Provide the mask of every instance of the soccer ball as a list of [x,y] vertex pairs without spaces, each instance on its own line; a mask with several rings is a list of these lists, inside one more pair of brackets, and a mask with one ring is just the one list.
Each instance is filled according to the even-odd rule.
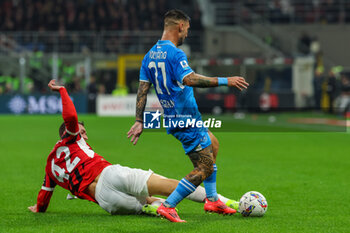
[[260,217],[264,215],[267,210],[268,205],[266,199],[261,193],[255,191],[251,191],[246,193],[241,197],[239,204],[239,211],[242,215],[246,217],[249,216],[258,216]]

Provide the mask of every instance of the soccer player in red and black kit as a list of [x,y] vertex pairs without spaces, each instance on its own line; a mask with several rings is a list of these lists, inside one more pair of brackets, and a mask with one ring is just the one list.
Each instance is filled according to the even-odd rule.
[[[152,197],[154,195],[169,196],[177,186],[179,181],[171,179],[155,174],[151,170],[147,171],[125,167],[118,164],[113,165],[107,161],[101,156],[94,152],[90,146],[86,143],[87,137],[86,131],[83,123],[79,122],[75,108],[66,90],[63,86],[57,86],[52,79],[48,85],[51,90],[59,92],[61,96],[63,108],[62,114],[64,122],[59,129],[61,140],[58,141],[48,157],[45,172],[45,176],[43,185],[37,197],[37,203],[33,206],[28,207],[31,212],[45,212],[49,204],[54,189],[57,184],[66,189],[79,198],[95,202],[108,212],[112,214],[137,214],[143,212],[157,215],[156,211],[163,199]],[[206,196],[205,191],[203,187],[198,187],[196,191],[187,198],[198,202],[203,202]],[[228,205],[232,204],[232,200],[226,198],[220,195],[220,199],[224,201]]]
[[60,86],[56,86],[53,79],[49,84],[50,89],[54,91],[59,91],[62,99],[63,108],[62,115],[64,120],[65,130],[61,139],[58,141],[48,157],[45,172],[45,176],[43,186],[38,195],[37,204],[30,209],[34,212],[44,212],[47,208],[54,189],[56,184],[70,191],[77,197],[95,202],[95,187],[100,174],[104,168],[110,165],[104,158],[94,152],[86,142],[87,138],[86,132],[83,124],[78,122],[77,114],[74,106],[65,88]]

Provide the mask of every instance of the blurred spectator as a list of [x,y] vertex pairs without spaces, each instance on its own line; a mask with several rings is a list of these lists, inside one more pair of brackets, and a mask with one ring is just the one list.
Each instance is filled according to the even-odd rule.
[[20,78],[14,74],[11,74],[9,79],[9,83],[7,84],[9,84],[10,92],[13,92],[14,93],[19,91],[20,87],[20,80],[19,80]]
[[[20,77],[15,74],[8,75],[4,75],[0,74],[0,94],[12,94],[20,91]],[[26,77],[24,77],[23,93],[26,94],[32,93],[34,87],[33,82],[30,78]]]
[[[56,31],[63,28],[69,31],[85,31],[92,30],[97,31],[120,30],[158,30],[163,16],[166,11],[170,9],[169,1],[161,0],[130,0],[126,1],[96,0],[85,1],[55,0],[50,1],[38,0],[28,0],[24,1],[12,0],[4,0],[0,2],[0,31],[31,31],[35,30],[48,31]],[[181,3],[177,3],[178,6],[181,7]],[[188,2],[195,2],[193,0]],[[187,13],[192,14],[192,12]]]
[[3,76],[1,72],[0,73],[0,95],[4,93],[6,80],[4,76]]
[[322,88],[322,86],[324,82],[325,78],[323,74],[324,70],[324,68],[322,67],[317,67],[315,71],[313,82],[314,94],[314,100],[315,108],[316,110],[320,110],[321,108]]
[[[7,31],[21,30],[30,31],[36,30],[47,31],[56,31],[62,26],[69,31],[75,30],[82,31],[92,30],[97,31],[120,30],[158,30],[162,17],[167,10],[171,8],[183,8],[193,19],[196,26],[197,12],[196,0],[184,1],[148,0],[81,0],[76,1],[64,0],[53,0],[49,1],[39,0],[2,0],[0,3],[0,31]],[[240,13],[236,16],[242,16],[243,22],[248,23],[254,21],[248,18],[253,18],[259,15],[272,23],[287,23],[291,22],[302,23],[329,23],[350,22],[350,1],[346,0],[314,0],[310,1],[292,0],[268,0],[264,1],[252,0],[236,0],[234,1],[226,1],[231,3],[233,18],[236,15],[234,9],[238,9]],[[194,12],[187,12],[192,9],[191,5],[194,6]]]
[[335,72],[331,70],[328,75],[327,82],[327,92],[329,100],[329,112],[332,113],[334,112],[334,101],[336,97],[337,89],[337,83],[336,74]]
[[12,91],[12,77],[7,75],[3,75],[1,72],[0,77],[0,94],[5,93],[3,94],[11,93]]
[[339,103],[337,111],[341,114],[345,114],[350,112],[350,79],[346,74],[342,74],[341,77],[341,83],[340,90],[341,88],[341,93],[339,97],[338,102]]
[[322,1],[321,7],[324,12],[323,18],[324,22],[329,23],[335,23],[339,22],[339,2],[335,0],[324,0],[326,1]]
[[33,80],[28,77],[25,77],[24,80],[24,87],[23,92],[24,94],[28,94],[33,93],[34,89],[34,84]]
[[73,79],[73,81],[71,85],[72,92],[77,93],[82,92],[83,90],[84,84],[84,80],[80,77],[76,77],[76,75]]
[[[71,64],[67,62],[63,64],[62,69],[62,84],[64,85],[73,86],[73,79],[76,73],[76,68],[74,64]],[[73,89],[72,87],[71,89]]]
[[88,111],[89,113],[93,113],[96,112],[96,99],[98,91],[98,88],[96,82],[96,78],[93,74],[90,78],[90,79],[89,83],[87,87],[88,95]]
[[106,89],[105,85],[101,84],[99,84],[98,87],[98,94],[106,94]]
[[42,80],[40,76],[40,70],[42,69],[43,65],[43,52],[39,51],[37,48],[35,48],[32,55],[29,60],[30,74],[31,78],[34,82],[34,91],[41,92],[43,91],[44,87],[43,81]]
[[109,72],[104,72],[102,75],[101,83],[105,86],[105,93],[110,94],[112,93],[116,86],[116,72],[107,71]]
[[203,29],[201,21],[201,12],[198,5],[195,5],[194,11],[192,15],[191,16],[191,30],[201,30]]
[[305,32],[304,31],[299,39],[298,44],[298,50],[301,54],[305,55],[309,55],[310,53],[310,46],[312,41],[311,40],[310,36]]
[[[307,1],[299,0],[267,0],[263,1],[253,0],[235,0],[233,4],[232,8],[238,9],[242,12],[247,10],[252,13],[248,14],[253,18],[257,15],[267,20],[271,23],[287,23],[291,22],[298,23],[330,23],[349,22],[350,4],[349,6],[350,1],[346,0],[311,0]],[[244,20],[244,22],[252,22],[249,20]],[[245,9],[240,8],[244,4]]]

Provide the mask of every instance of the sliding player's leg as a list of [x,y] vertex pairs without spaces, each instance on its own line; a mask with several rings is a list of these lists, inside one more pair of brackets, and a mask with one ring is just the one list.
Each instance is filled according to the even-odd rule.
[[164,203],[165,199],[160,198],[151,196],[153,197],[148,197],[146,198],[147,204],[143,205],[142,210],[143,213],[154,216],[159,216],[157,212],[158,207],[163,203]]
[[[95,197],[100,206],[108,212],[112,214],[138,214],[142,212],[153,215],[157,215],[156,209],[166,200],[160,198],[152,197],[154,195],[169,196],[176,188],[179,182],[178,180],[171,179],[155,174],[151,170],[147,171],[139,169],[135,169],[118,165],[111,165],[103,170],[96,186]],[[203,202],[206,193],[201,190],[193,194],[191,198],[199,202]]]
[[153,173],[151,170],[147,171],[125,167],[117,164],[106,167],[102,172],[96,186],[95,193],[95,198],[99,205],[108,212],[112,214],[138,214],[142,212],[142,206],[147,203],[148,192],[147,181]]
[[[174,190],[179,186],[179,181],[177,180],[167,178],[156,174],[152,174],[148,180],[147,182],[148,190],[150,196],[154,195],[158,195],[167,196],[171,195]],[[155,215],[159,215],[157,211],[159,206],[165,202],[165,200],[157,200],[155,201],[154,201],[150,204],[144,206],[143,208],[143,212],[148,214]],[[203,194],[203,192],[199,191],[200,192],[194,192],[192,196],[191,197],[192,199],[199,202],[203,202],[205,198],[205,190]],[[176,213],[178,209],[174,208],[173,207],[170,211],[177,215]],[[181,221],[179,218],[174,220],[175,221]]]
[[[148,191],[150,196],[157,195],[168,196],[175,190],[179,183],[179,181],[174,179],[170,179],[160,175],[153,173],[150,177],[147,182]],[[198,186],[195,191],[188,195],[186,198],[192,201],[203,203],[205,202],[206,194],[205,190],[202,186]],[[219,194],[218,195],[220,200],[226,204],[228,206],[232,208],[230,205],[234,201]],[[156,204],[154,200],[150,199],[146,202],[149,204]],[[163,200],[162,202],[164,202],[164,198]],[[160,202],[158,202],[160,206]]]
[[[114,214],[135,213],[135,214],[140,213],[144,204],[149,203],[159,205],[163,200],[147,198],[154,195],[168,196],[182,183],[177,180],[167,178],[153,173],[151,170],[147,171],[139,169],[134,169],[117,165],[112,165],[104,169],[96,186],[96,190],[95,197],[100,206],[110,213]],[[200,161],[194,161],[197,159],[193,159],[196,168],[188,175],[194,180],[199,179],[195,176],[204,176],[204,173],[199,171],[204,170]],[[191,195],[188,198],[195,201],[202,202],[205,196],[202,186]],[[197,155],[192,155],[195,157],[199,156],[205,158],[205,150],[201,150]],[[124,197],[125,201],[121,201]],[[199,184],[200,180],[196,182]],[[207,159],[201,159],[204,161]]]
[[[179,181],[155,174],[151,171],[146,171],[139,169],[134,169],[117,165],[113,165],[104,169],[96,186],[95,197],[99,205],[108,212],[112,214],[138,214],[142,212],[153,215],[157,215],[157,209],[165,200],[161,198],[150,196],[155,195],[169,196],[176,188],[179,183]],[[187,197],[190,200],[198,202],[204,202],[206,195],[203,187],[199,186],[192,194]],[[222,197],[224,201],[229,199]]]
[[153,173],[149,178],[147,181],[148,192],[149,196],[158,195],[164,196],[168,196],[174,191],[177,186],[179,182],[178,180],[166,178],[166,177]]

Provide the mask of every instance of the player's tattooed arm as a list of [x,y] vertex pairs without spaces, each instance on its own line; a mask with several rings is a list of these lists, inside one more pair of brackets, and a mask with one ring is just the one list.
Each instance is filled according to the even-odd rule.
[[136,120],[142,121],[143,119],[143,113],[146,105],[147,99],[147,95],[151,85],[149,82],[145,82],[141,81],[140,82],[137,94],[136,109]]
[[183,81],[184,84],[188,86],[197,87],[214,87],[218,86],[218,79],[216,78],[207,77],[193,72],[185,77]]
[[131,141],[135,146],[137,143],[139,138],[143,131],[143,113],[146,105],[147,99],[147,95],[151,85],[149,82],[140,81],[139,87],[137,95],[136,110],[136,121],[134,124],[130,129],[127,134],[128,139],[129,138],[131,137]]
[[[218,77],[207,77],[193,72],[185,77],[183,80],[183,83],[188,86],[197,87],[204,87],[202,88],[211,87],[215,87],[219,86],[219,81]],[[249,83],[247,83],[243,77],[235,76],[231,77],[222,78],[227,80],[226,84],[222,84],[224,85],[238,88],[240,90],[246,89],[249,85]]]

